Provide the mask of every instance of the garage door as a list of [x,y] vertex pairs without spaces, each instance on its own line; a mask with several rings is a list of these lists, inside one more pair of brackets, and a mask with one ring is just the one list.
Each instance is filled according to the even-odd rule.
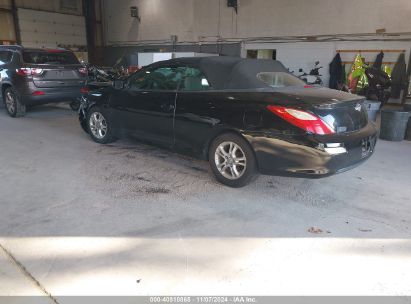
[[83,16],[72,15],[18,8],[18,18],[21,37],[22,45],[26,47],[45,47],[72,46],[81,47],[87,45],[86,38],[85,20]]

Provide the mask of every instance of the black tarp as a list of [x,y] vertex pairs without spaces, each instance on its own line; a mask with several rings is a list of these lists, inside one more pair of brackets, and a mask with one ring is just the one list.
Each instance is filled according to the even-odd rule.
[[329,65],[330,78],[329,81],[329,88],[334,89],[339,89],[339,87],[343,82],[343,67],[341,57],[339,53],[338,52]]
[[373,64],[373,68],[377,69],[381,69],[382,67],[383,60],[384,56],[384,53],[381,51],[376,57],[376,59]]
[[400,98],[400,96],[401,90],[405,89],[405,88],[407,81],[407,76],[405,58],[405,54],[403,53],[401,54],[400,54],[398,59],[394,66],[391,77],[392,78],[391,97],[394,98]]

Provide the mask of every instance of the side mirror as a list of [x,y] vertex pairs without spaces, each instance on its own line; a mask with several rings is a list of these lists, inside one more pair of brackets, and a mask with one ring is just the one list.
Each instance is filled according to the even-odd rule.
[[114,89],[119,90],[123,89],[125,86],[125,84],[123,80],[115,80],[114,79],[113,84]]

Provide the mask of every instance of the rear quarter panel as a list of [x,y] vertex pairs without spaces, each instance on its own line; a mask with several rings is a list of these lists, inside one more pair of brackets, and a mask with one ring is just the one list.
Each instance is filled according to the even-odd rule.
[[266,131],[272,132],[278,130],[279,134],[292,130],[296,133],[301,133],[301,130],[285,122],[267,110],[266,106],[274,102],[280,104],[296,105],[301,104],[298,100],[293,99],[289,101],[285,101],[281,94],[271,92],[249,91],[251,90],[238,91],[219,90],[221,91],[204,91],[186,92],[182,91],[177,94],[174,128],[174,136],[175,148],[182,152],[206,158],[209,144],[218,135],[225,132],[235,132],[243,135],[250,141],[249,135],[255,132],[260,134]]

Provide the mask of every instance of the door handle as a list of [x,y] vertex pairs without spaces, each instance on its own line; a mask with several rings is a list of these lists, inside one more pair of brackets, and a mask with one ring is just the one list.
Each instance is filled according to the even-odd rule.
[[170,112],[170,111],[174,110],[174,105],[170,104],[162,104],[161,107],[162,110],[166,112]]

